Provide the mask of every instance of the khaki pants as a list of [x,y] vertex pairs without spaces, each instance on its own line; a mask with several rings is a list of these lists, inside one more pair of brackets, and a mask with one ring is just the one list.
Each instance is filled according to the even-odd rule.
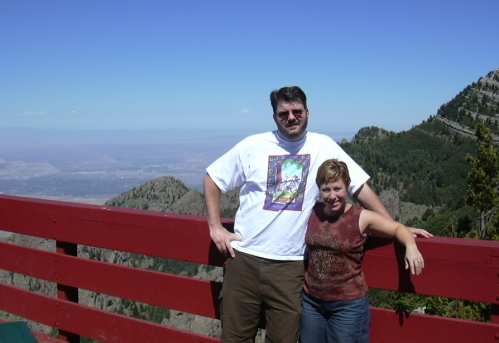
[[262,312],[265,316],[266,326],[266,342],[283,343],[296,343],[299,335],[299,329],[304,271],[303,261],[280,261],[261,258],[236,251],[236,258],[226,260],[222,293],[222,342],[226,343],[239,342],[253,342],[256,335]]

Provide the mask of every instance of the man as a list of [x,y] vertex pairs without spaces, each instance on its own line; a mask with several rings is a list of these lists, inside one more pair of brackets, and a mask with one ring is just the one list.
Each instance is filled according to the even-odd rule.
[[[366,207],[391,219],[389,214],[377,196],[366,183],[370,177],[328,136],[306,131],[309,115],[305,94],[299,87],[293,86],[273,91],[270,97],[277,130],[247,137],[240,142],[209,166],[204,181],[210,235],[219,250],[232,256],[226,261],[222,297],[222,342],[252,342],[256,334],[261,313],[266,314],[266,342],[297,343],[301,308],[301,294],[303,283],[303,269],[304,237],[309,216],[318,194],[315,178],[319,166],[327,159],[336,158],[345,162],[348,166],[352,180],[348,191]],[[235,233],[230,233],[220,223],[220,194],[240,186],[240,206],[236,214],[234,228]]]

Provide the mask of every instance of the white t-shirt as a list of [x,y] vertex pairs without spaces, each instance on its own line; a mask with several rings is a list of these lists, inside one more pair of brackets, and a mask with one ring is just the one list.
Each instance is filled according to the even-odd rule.
[[350,195],[356,192],[369,178],[362,168],[351,159],[334,140],[325,135],[309,132],[299,141],[293,142],[285,140],[274,131],[253,135],[244,139],[210,165],[206,171],[223,193],[240,186],[240,206],[235,216],[234,231],[242,237],[242,241],[232,241],[233,249],[260,257],[277,260],[302,260],[305,247],[304,238],[308,220],[319,193],[315,180],[318,168],[327,159],[335,158],[347,163],[351,180],[349,189]]

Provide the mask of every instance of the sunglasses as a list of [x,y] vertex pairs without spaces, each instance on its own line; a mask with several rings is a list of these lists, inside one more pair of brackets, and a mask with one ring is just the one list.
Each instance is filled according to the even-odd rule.
[[299,109],[295,109],[297,110],[287,111],[282,111],[277,113],[277,117],[281,120],[287,120],[291,114],[297,119],[302,119],[305,115],[305,110]]

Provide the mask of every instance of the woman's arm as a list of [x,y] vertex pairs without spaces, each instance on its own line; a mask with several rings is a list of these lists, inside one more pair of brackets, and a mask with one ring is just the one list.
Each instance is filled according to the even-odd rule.
[[405,269],[410,269],[411,274],[419,275],[424,267],[424,261],[422,256],[418,249],[413,236],[409,230],[402,224],[388,219],[375,212],[368,210],[362,210],[359,219],[359,226],[362,234],[363,233],[371,231],[376,233],[380,233],[390,237],[394,237],[405,246],[406,250],[405,259]]

